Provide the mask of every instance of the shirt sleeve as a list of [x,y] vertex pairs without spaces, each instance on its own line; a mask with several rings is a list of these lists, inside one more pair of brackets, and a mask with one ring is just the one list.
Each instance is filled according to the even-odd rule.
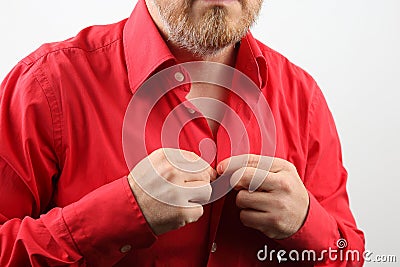
[[51,108],[52,96],[44,92],[41,83],[46,81],[36,75],[38,69],[20,62],[4,80],[0,88],[0,266],[53,266],[57,265],[90,266],[111,266],[136,249],[148,247],[154,242],[156,238],[147,223],[131,191],[126,176],[93,191],[78,201],[65,207],[52,207],[51,199],[54,192],[54,183],[59,173],[57,151],[57,122]]
[[[292,236],[286,239],[276,241],[287,248],[299,251],[310,250],[315,251],[319,261],[318,265],[325,266],[362,266],[364,246],[364,235],[357,227],[349,206],[349,202],[346,189],[347,173],[342,163],[341,147],[333,118],[320,89],[315,84],[315,90],[310,108],[307,165],[305,173],[304,182],[309,194],[310,202],[308,215],[304,224],[300,230]],[[332,256],[328,256],[330,251]]]

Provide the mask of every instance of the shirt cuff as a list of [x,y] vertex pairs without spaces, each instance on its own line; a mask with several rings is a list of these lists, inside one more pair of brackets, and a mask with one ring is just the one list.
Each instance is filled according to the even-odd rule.
[[96,266],[110,266],[117,262],[135,249],[149,247],[155,242],[156,238],[144,217],[139,206],[134,197],[126,177],[124,177],[109,184],[103,186],[90,193],[77,202],[63,208],[63,217],[73,239],[86,261],[91,265]]
[[294,234],[286,239],[276,240],[275,241],[287,249],[300,251],[311,250],[318,252],[330,249],[328,247],[335,248],[337,242],[340,238],[338,227],[336,220],[331,216],[327,212],[310,192],[308,192],[310,201],[308,214],[306,220],[301,228]]

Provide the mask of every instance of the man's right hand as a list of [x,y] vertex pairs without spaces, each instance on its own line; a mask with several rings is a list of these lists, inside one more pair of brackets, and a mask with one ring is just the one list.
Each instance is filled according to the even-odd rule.
[[155,234],[158,235],[174,230],[196,221],[203,215],[203,209],[202,205],[208,202],[211,196],[212,191],[210,182],[216,178],[217,172],[206,162],[193,152],[176,149],[158,149],[137,164],[128,176],[130,186],[141,209],[144,216]]

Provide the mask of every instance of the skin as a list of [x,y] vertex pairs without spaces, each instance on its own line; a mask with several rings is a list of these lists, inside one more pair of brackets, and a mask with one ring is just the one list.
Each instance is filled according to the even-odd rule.
[[222,0],[218,1],[202,0],[178,0],[174,1],[162,0],[145,0],[150,14],[175,57],[181,62],[200,60],[205,60],[217,62],[229,65],[234,65],[236,51],[235,44],[239,42],[256,19],[261,8],[262,0]]
[[[158,149],[136,166],[128,177],[131,188],[146,219],[155,234],[159,235],[181,227],[189,223],[197,221],[203,214],[203,208],[201,204],[207,202],[211,194],[210,182],[216,179],[217,175],[226,172],[232,173],[231,184],[237,192],[236,204],[241,210],[240,219],[244,225],[258,230],[270,238],[277,239],[284,239],[296,233],[304,223],[307,216],[309,205],[309,198],[308,193],[293,164],[285,160],[256,155],[245,155],[228,158],[218,164],[217,170],[213,170],[210,166],[193,153],[181,150],[172,150],[168,152],[180,154],[191,161],[195,161],[202,166],[198,172],[189,174],[176,168],[168,159],[163,149]],[[149,12],[164,38],[171,51],[179,62],[202,60],[212,61],[234,66],[237,50],[234,46],[241,38],[230,38],[239,32],[246,32],[248,28],[240,29],[244,24],[244,18],[249,17],[249,12],[256,17],[260,8],[262,0],[238,0],[226,1],[194,0],[146,0]],[[184,12],[189,12],[191,21],[195,25],[201,25],[204,14],[218,6],[224,10],[224,29],[215,33],[228,36],[222,36],[212,49],[191,46],[183,47],[181,43],[177,42],[170,38],[171,31],[166,24],[159,9],[171,7],[176,8],[185,4],[189,8]],[[188,99],[200,96],[224,100],[225,96],[223,90],[212,86],[196,85],[191,88]],[[167,188],[150,183],[147,189],[140,181],[150,181],[157,178],[154,170],[170,183],[194,189],[193,193],[196,197],[185,194],[173,187]],[[161,202],[157,197],[162,194],[173,196],[183,203],[190,203],[189,207],[178,207]],[[218,125],[208,122],[212,132],[216,132]],[[256,181],[260,186],[253,190],[251,180]],[[207,44],[207,39],[200,43]],[[180,9],[173,12],[179,13]]]
[[[302,226],[307,216],[309,205],[309,198],[308,193],[293,164],[287,161],[282,159],[256,155],[243,155],[233,157],[226,159],[218,164],[217,169],[219,174],[226,172],[233,172],[231,179],[231,184],[238,193],[236,199],[236,204],[241,210],[240,215],[240,219],[245,226],[253,228],[260,231],[270,238],[275,239],[284,239],[296,233]],[[252,180],[257,181],[260,186],[253,193],[249,188]]]
[[[203,214],[203,210],[202,203],[207,203],[211,196],[211,188],[210,181],[215,179],[217,175],[216,171],[206,162],[193,152],[175,149],[158,149],[137,164],[128,176],[129,183],[132,190],[145,218],[155,234],[159,235],[181,227],[189,223],[197,221]],[[183,170],[175,164],[179,156],[183,159],[179,162],[186,160],[190,167],[187,167]],[[159,183],[165,180],[176,186],[171,186],[167,183]],[[179,205],[171,205],[164,202],[172,203],[178,203]],[[186,187],[186,191],[181,189]],[[171,195],[172,199],[168,199]]]

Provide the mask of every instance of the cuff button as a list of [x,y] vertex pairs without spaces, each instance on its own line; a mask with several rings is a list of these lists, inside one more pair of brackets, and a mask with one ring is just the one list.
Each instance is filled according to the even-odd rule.
[[126,246],[125,244],[122,248],[121,246],[120,252],[125,254],[126,253],[130,252],[132,250],[132,246],[128,244]]

